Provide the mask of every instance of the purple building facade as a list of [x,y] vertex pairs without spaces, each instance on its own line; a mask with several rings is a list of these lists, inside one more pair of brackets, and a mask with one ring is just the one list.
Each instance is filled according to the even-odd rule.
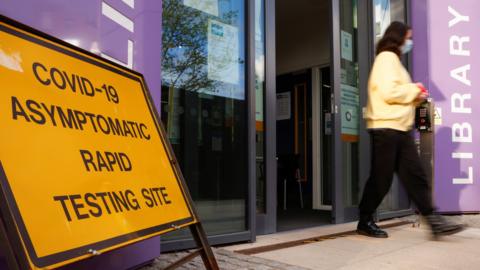
[[[0,14],[6,16],[96,54],[133,69],[144,74],[149,90],[158,110],[160,106],[161,74],[162,0],[149,1],[129,0],[93,0],[85,1],[63,0],[46,0],[42,1],[28,0],[16,0],[0,2]],[[152,260],[160,254],[160,240],[158,236],[149,240],[134,244],[124,248],[110,252],[88,260],[79,262],[61,269],[128,269]],[[0,253],[0,269],[4,269],[2,263]]]
[[18,0],[0,3],[0,13],[15,20],[63,40],[144,74],[156,106],[160,105],[161,65],[162,19],[162,1],[116,0],[96,0],[90,1],[56,0],[37,1],[31,0]]
[[434,185],[434,199],[440,212],[480,212],[480,185],[477,181],[480,169],[476,161],[480,154],[480,144],[476,141],[478,129],[480,125],[480,118],[476,117],[480,96],[477,91],[480,85],[480,35],[478,31],[480,27],[480,1],[472,0],[416,0],[411,2],[411,14],[415,48],[413,56],[413,80],[423,82],[428,88],[435,103],[436,111],[435,124]]

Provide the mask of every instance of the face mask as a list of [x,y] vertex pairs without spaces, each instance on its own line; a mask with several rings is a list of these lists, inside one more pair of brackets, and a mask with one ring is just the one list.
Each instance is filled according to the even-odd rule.
[[402,53],[405,54],[406,54],[412,50],[413,46],[413,41],[411,39],[407,39],[404,44],[401,48]]

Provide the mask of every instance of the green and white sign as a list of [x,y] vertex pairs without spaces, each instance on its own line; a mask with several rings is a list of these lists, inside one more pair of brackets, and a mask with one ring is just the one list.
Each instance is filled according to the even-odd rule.
[[341,84],[341,131],[342,135],[358,136],[359,124],[359,89],[346,84]]

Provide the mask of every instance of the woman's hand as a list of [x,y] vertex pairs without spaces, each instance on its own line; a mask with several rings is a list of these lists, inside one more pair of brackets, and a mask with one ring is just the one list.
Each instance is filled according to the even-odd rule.
[[428,94],[421,92],[420,92],[416,99],[415,100],[415,101],[420,103],[424,101],[428,98]]
[[417,82],[416,84],[417,86],[421,91],[421,93],[423,93],[427,95],[427,96],[429,95],[428,91],[425,87],[421,82]]
[[427,99],[429,95],[428,91],[422,83],[418,82],[416,84],[417,86],[421,91],[418,95],[415,100],[416,103],[421,103]]

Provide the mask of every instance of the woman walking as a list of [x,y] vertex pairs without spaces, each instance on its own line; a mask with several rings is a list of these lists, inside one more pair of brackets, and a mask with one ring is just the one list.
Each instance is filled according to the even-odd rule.
[[370,176],[367,181],[359,207],[360,217],[356,232],[367,236],[384,238],[389,237],[387,233],[379,228],[374,222],[373,215],[390,188],[395,171],[406,189],[408,194],[431,227],[434,236],[456,233],[462,229],[461,225],[449,223],[441,216],[435,214],[431,196],[431,189],[424,169],[421,165],[412,134],[411,130],[414,122],[416,105],[425,100],[428,94],[421,83],[412,83],[410,76],[400,61],[401,55],[409,52],[413,47],[411,28],[400,22],[393,22],[386,30],[384,35],[377,45],[376,52],[376,57],[370,74],[368,86],[368,100],[366,116],[367,126],[371,139],[372,158]]

